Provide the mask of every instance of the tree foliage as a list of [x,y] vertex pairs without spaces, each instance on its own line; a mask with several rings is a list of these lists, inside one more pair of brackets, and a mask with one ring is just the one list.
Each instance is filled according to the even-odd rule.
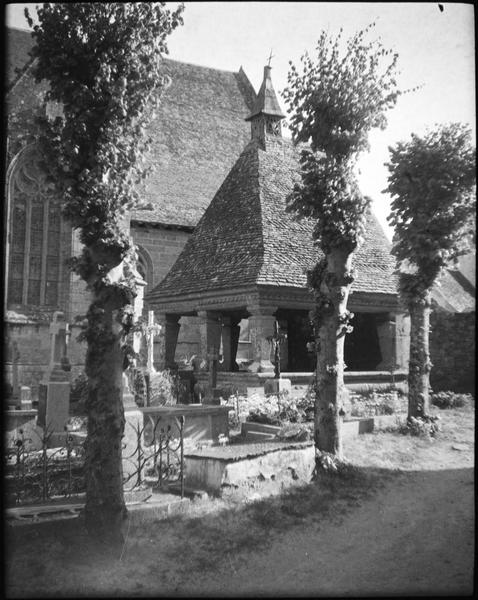
[[60,103],[64,116],[51,122],[46,116],[41,117],[43,149],[46,153],[50,172],[57,186],[62,185],[64,213],[74,227],[80,229],[80,239],[88,247],[95,246],[104,250],[102,262],[92,264],[90,252],[85,248],[82,258],[73,265],[78,274],[94,285],[96,275],[104,276],[108,270],[120,263],[131,246],[123,231],[121,218],[138,203],[137,185],[146,174],[142,159],[151,142],[146,127],[159,103],[165,79],[161,71],[161,53],[167,52],[166,38],[181,21],[181,8],[172,13],[164,8],[164,3],[60,3],[44,5],[38,12],[39,25],[33,26],[34,45],[32,52],[37,61],[34,70],[37,81],[48,79],[49,87],[45,100]]
[[469,241],[475,236],[473,220],[475,212],[475,150],[471,144],[471,134],[468,127],[456,123],[437,127],[422,137],[413,134],[409,142],[400,142],[390,150],[389,174],[387,190],[392,196],[390,223],[396,229],[392,251],[396,258],[400,272],[400,294],[409,311],[411,320],[409,372],[408,376],[409,396],[408,416],[410,420],[417,417],[427,418],[429,407],[429,376],[432,366],[429,354],[429,321],[431,302],[431,290],[441,272],[461,255],[469,251]]
[[306,52],[302,57],[302,73],[292,63],[288,76],[288,87],[283,94],[291,114],[290,123],[295,142],[305,142],[311,146],[301,152],[302,181],[295,185],[290,201],[290,209],[300,215],[314,218],[318,222],[313,235],[326,254],[333,247],[347,247],[351,253],[363,240],[365,213],[370,201],[361,195],[353,169],[360,152],[368,149],[368,134],[372,128],[386,128],[386,111],[394,106],[400,94],[396,84],[398,54],[384,48],[379,40],[366,42],[366,37],[373,27],[374,23],[348,39],[343,50],[342,31],[334,38],[323,32],[318,41],[315,61]]
[[421,137],[413,133],[409,142],[399,142],[394,148],[389,148],[390,154],[388,186],[386,190],[392,195],[391,215],[387,218],[395,230],[394,242],[392,251],[399,265],[410,272],[402,274],[402,291],[408,300],[417,300],[432,287],[441,271],[463,254],[469,251],[470,242],[475,236],[473,217],[475,213],[475,150],[471,143],[471,133],[469,127],[456,123],[436,127]]
[[396,83],[398,54],[384,48],[379,40],[366,41],[366,37],[376,24],[372,23],[347,40],[343,51],[342,28],[335,38],[324,32],[320,35],[316,49],[316,59],[312,59],[307,52],[301,57],[302,73],[290,62],[291,67],[288,76],[289,87],[283,94],[291,112],[290,127],[296,141],[310,143],[312,151],[322,151],[331,156],[347,158],[369,148],[368,133],[374,128],[384,129],[387,123],[385,115],[386,111],[394,106],[400,94]]

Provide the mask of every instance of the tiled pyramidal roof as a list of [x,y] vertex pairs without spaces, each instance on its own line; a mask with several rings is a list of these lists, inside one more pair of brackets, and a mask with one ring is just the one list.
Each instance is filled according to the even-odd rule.
[[[304,288],[306,284],[306,272],[318,259],[320,252],[312,243],[313,222],[307,219],[297,220],[286,210],[286,200],[299,176],[299,152],[288,139],[268,137],[265,151],[257,141],[251,141],[244,150],[214,197],[173,267],[161,283],[150,293],[152,298],[176,296],[213,290],[238,288],[253,285],[287,286]],[[354,264],[357,271],[357,278],[353,285],[353,291],[395,294],[397,281],[394,272],[394,260],[390,253],[390,245],[374,215],[368,214],[366,240],[356,255]]]

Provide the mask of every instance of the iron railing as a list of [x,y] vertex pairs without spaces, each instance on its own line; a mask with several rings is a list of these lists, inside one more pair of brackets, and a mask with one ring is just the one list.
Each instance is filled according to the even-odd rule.
[[182,414],[179,418],[173,417],[170,422],[165,423],[159,415],[145,414],[143,424],[133,425],[127,422],[126,427],[134,427],[136,435],[136,446],[129,455],[125,455],[126,443],[123,447],[123,464],[129,463],[126,468],[128,472],[124,479],[125,489],[139,488],[146,484],[155,488],[174,487],[179,484],[181,497],[184,497],[184,430],[185,418]]
[[[41,434],[37,434],[40,440],[40,449],[32,450],[32,439],[26,437],[23,430],[19,429],[16,438],[10,441],[5,453],[5,481],[7,505],[25,505],[72,497],[86,491],[85,470],[85,448],[82,440],[70,432],[64,432],[64,446],[51,448],[53,432],[46,430]],[[145,415],[144,423],[135,427],[136,437],[133,451],[127,455],[123,452],[124,487],[126,492],[146,485],[153,488],[174,488],[179,486],[180,496],[184,498],[184,415],[165,424],[159,415]],[[125,427],[134,427],[128,421]]]
[[25,437],[24,431],[20,428],[18,435],[6,449],[5,456],[5,484],[8,504],[29,504],[37,502],[45,502],[57,497],[67,498],[85,491],[84,464],[84,448],[70,432],[66,432],[64,446],[53,448],[49,448],[53,433],[46,428],[40,436],[41,448],[38,450],[31,450],[32,439]]

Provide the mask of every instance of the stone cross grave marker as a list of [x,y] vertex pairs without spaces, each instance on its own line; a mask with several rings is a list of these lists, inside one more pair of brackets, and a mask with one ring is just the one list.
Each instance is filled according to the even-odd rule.
[[154,362],[154,338],[159,334],[161,330],[161,326],[154,322],[154,311],[150,310],[148,312],[148,325],[146,329],[147,351],[147,369],[149,373],[155,373]]
[[20,399],[19,373],[18,372],[18,363],[20,356],[18,349],[17,342],[14,340],[9,340],[7,346],[7,354],[5,364],[5,379],[11,387],[9,391],[9,402],[18,408]]
[[62,311],[56,311],[53,316],[53,320],[50,326],[51,345],[50,364],[39,387],[38,421],[38,425],[52,434],[52,444],[63,442],[58,439],[59,434],[64,435],[65,426],[69,416],[69,403],[70,387],[69,374],[70,366],[67,354],[67,349],[69,333],[69,328]]

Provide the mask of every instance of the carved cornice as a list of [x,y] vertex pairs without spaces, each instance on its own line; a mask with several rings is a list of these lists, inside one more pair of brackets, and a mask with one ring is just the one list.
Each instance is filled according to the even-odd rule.
[[[266,286],[255,286],[234,290],[213,290],[191,295],[162,297],[161,299],[150,298],[149,303],[152,309],[158,312],[185,315],[193,315],[200,311],[207,311],[228,312],[234,310],[254,310],[267,309],[271,307],[304,310],[310,310],[313,306],[313,298],[311,292],[306,288]],[[369,293],[365,292],[352,292],[349,298],[348,307],[351,311],[362,312],[403,312],[403,307],[399,305],[398,295],[394,294]]]

